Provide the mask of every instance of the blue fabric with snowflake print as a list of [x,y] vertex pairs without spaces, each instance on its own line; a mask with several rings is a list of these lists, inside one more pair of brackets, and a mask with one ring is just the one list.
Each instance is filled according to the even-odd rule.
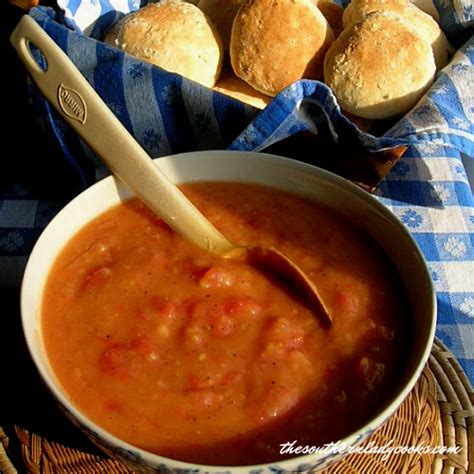
[[[100,41],[117,19],[145,4],[146,0],[58,0],[63,16],[45,8],[34,9],[31,14],[68,54],[110,107],[152,156],[156,156],[196,149],[223,148],[258,151],[303,131],[372,151],[378,151],[399,145],[432,142],[453,147],[470,156],[474,156],[473,64],[474,58],[473,17],[466,0],[455,0],[451,9],[447,8],[444,0],[436,0],[430,12],[442,25],[451,43],[459,48],[449,65],[439,72],[435,82],[416,107],[380,137],[364,133],[342,114],[332,91],[323,82],[308,80],[298,81],[283,91],[262,111],[133,58]],[[64,147],[76,140],[59,127]],[[50,122],[58,122],[58,118],[48,112],[47,117]]]
[[[362,146],[371,151],[380,150],[401,144],[409,144],[408,150],[378,187],[375,194],[408,228],[425,255],[438,296],[438,318],[437,335],[457,357],[470,379],[474,384],[474,200],[460,155],[474,156],[474,39],[472,35],[473,11],[467,0],[434,0],[440,23],[457,52],[448,66],[441,71],[432,87],[415,108],[381,137],[363,133],[342,114],[331,90],[321,82],[305,80],[295,83],[281,93],[262,111],[133,58],[100,41],[105,31],[121,16],[139,7],[141,0],[58,0],[64,15],[45,8],[35,8],[30,13],[67,54],[126,127],[153,157],[201,149],[233,149],[259,151],[300,131],[328,135],[333,141]],[[62,205],[32,193],[19,182],[14,188],[0,191],[0,286],[18,286],[27,256],[41,231]],[[64,151],[64,159],[84,188],[109,173],[104,167],[31,86],[31,101],[46,128],[53,131]]]
[[428,143],[409,147],[402,159],[396,164],[375,192],[376,196],[400,219],[409,230],[425,256],[437,294],[438,318],[436,334],[457,358],[468,376],[470,382],[474,385],[474,199],[461,158],[457,150],[434,143]]

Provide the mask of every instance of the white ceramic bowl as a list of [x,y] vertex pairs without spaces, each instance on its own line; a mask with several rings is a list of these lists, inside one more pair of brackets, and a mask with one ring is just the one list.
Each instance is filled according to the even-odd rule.
[[[354,221],[379,242],[395,264],[405,283],[412,308],[411,326],[413,345],[408,356],[408,364],[395,392],[382,409],[364,426],[340,441],[346,447],[355,446],[365,439],[393,414],[414,386],[427,361],[433,341],[436,321],[436,300],[429,273],[420,251],[405,228],[390,211],[370,195],[348,181],[333,174],[301,162],[270,155],[242,152],[214,151],[182,154],[158,159],[157,163],[170,179],[178,183],[194,181],[235,181],[262,184],[304,195],[337,210]],[[47,359],[40,328],[40,307],[45,280],[52,264],[65,243],[84,225],[110,207],[130,197],[131,193],[116,179],[109,177],[85,191],[64,208],[45,229],[34,248],[28,262],[22,285],[21,302],[22,320],[28,346],[34,361],[44,381],[70,419],[104,450],[134,465],[144,472],[162,469],[166,472],[181,472],[238,473],[255,472],[302,471],[323,468],[340,458],[343,454],[327,451],[304,455],[283,461],[266,465],[237,467],[204,466],[177,461],[146,452],[117,439],[96,425],[77,409],[62,390]]]

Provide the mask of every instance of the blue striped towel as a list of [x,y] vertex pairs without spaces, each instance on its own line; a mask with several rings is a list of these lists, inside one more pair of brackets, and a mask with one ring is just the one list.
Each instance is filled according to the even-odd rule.
[[[383,135],[378,137],[362,132],[342,114],[335,98],[330,89],[320,81],[303,80],[296,82],[283,91],[261,112],[254,108],[188,80],[136,59],[100,41],[114,22],[125,14],[135,10],[148,1],[130,0],[58,0],[64,14],[56,14],[50,9],[42,8],[34,9],[31,14],[65,51],[127,128],[153,157],[199,149],[224,148],[259,151],[303,131],[356,148],[362,147],[369,151],[379,151],[399,145],[433,142],[454,148],[473,156],[474,136],[472,101],[472,74],[466,74],[471,69],[474,52],[474,40],[469,36],[473,13],[472,6],[455,5],[463,8],[447,9],[444,0],[436,0],[441,22],[452,44],[461,46],[452,62],[438,76],[436,82],[415,108]],[[80,153],[89,153],[83,145],[78,146],[78,139],[47,108],[40,113],[46,118],[48,128],[53,129],[70,159]],[[89,155],[94,170],[102,174],[106,171]]]

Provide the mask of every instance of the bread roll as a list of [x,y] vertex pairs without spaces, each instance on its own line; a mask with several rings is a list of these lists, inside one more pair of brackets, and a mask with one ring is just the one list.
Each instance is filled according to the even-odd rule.
[[223,43],[224,50],[229,51],[230,39],[233,21],[236,14],[239,9],[247,0],[200,0],[198,4],[199,8],[209,17],[217,29]]
[[446,37],[435,20],[429,15],[422,11],[408,0],[352,0],[345,10],[343,16],[343,26],[346,27],[353,23],[361,20],[371,12],[380,11],[388,11],[401,17],[412,29],[423,37],[432,47],[437,69],[444,67],[448,62],[452,49]]
[[193,4],[176,0],[170,0],[148,5],[126,16],[115,26],[111,30],[105,40],[130,54],[160,67],[170,72],[174,72],[208,87],[212,87],[217,81],[222,65],[223,51],[222,44],[217,32],[203,12]]
[[388,119],[402,115],[412,108],[431,84],[435,74],[435,65],[432,51],[428,42],[412,31],[400,17],[375,11],[367,15],[363,21],[353,24],[344,30],[328,51],[324,62],[324,77],[327,84],[333,91],[341,107],[354,115],[369,119]]
[[336,38],[337,38],[343,29],[342,19],[344,10],[339,4],[335,3],[331,0],[314,0],[317,6],[321,12],[328,22],[332,29]]
[[264,109],[272,99],[268,96],[256,90],[244,81],[236,76],[230,66],[222,70],[219,80],[213,89],[217,91],[260,109]]
[[22,9],[27,11],[30,9],[39,5],[39,0],[10,0],[10,3],[17,6]]
[[433,19],[439,23],[439,14],[437,9],[435,5],[432,0],[411,0],[411,4],[412,3],[420,9],[431,16]]
[[231,37],[230,51],[231,63],[235,73],[257,90],[267,95],[274,96],[290,84],[302,78],[318,79],[322,77],[322,68],[325,52],[334,39],[334,35],[327,21],[312,0],[249,0],[238,12],[234,20]]

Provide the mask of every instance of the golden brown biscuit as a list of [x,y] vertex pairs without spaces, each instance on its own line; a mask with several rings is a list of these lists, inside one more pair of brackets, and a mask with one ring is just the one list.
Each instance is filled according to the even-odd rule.
[[160,3],[150,4],[123,18],[108,34],[105,40],[132,55],[163,68],[168,71],[177,73],[208,87],[212,87],[217,81],[222,65],[223,51],[222,44],[217,32],[203,12],[193,4],[176,0],[169,0]]
[[406,26],[406,22],[398,16],[378,12],[374,12],[367,15],[363,21],[353,24],[344,30],[328,51],[324,62],[324,77],[327,84],[333,91],[341,107],[354,115],[369,119],[386,119],[400,116],[412,108],[431,84],[436,70],[432,51],[429,43]]
[[260,109],[264,109],[272,99],[267,95],[261,93],[253,88],[247,83],[236,76],[230,66],[222,70],[219,80],[213,88],[216,92],[217,91]]
[[336,38],[343,30],[342,18],[344,10],[340,5],[336,3],[331,0],[314,0],[317,6],[328,22],[332,29]]
[[25,10],[28,10],[33,7],[38,6],[39,2],[39,0],[9,0],[9,4],[10,3],[19,7]]
[[327,21],[312,0],[251,0],[242,6],[235,17],[232,30],[230,50],[231,63],[235,73],[257,90],[271,96],[275,95],[290,84],[299,79],[304,78],[318,79],[322,77],[322,68],[325,52],[334,39],[334,34]]
[[224,50],[229,50],[231,33],[233,21],[236,14],[239,9],[247,0],[200,0],[198,4],[199,8],[209,17],[217,29],[223,43]]
[[353,23],[362,20],[367,14],[377,11],[387,11],[399,16],[416,32],[432,45],[436,65],[438,70],[445,66],[448,62],[452,49],[446,37],[435,20],[429,15],[418,8],[408,0],[352,0],[345,10],[343,16],[343,26],[346,27]]
[[435,5],[432,0],[411,0],[411,4],[412,3],[420,9],[431,16],[433,19],[439,23],[439,14],[437,9]]

